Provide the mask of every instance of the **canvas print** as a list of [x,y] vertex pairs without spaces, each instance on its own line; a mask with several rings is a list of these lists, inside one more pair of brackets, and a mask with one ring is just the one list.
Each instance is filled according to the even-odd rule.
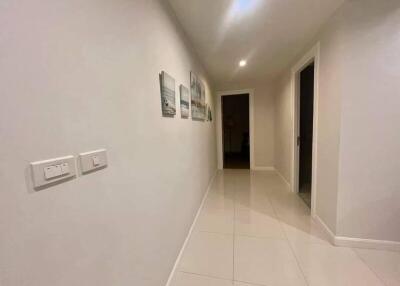
[[203,84],[192,71],[191,74],[191,102],[192,114],[192,118],[198,120],[205,120],[206,118],[206,114],[205,93],[205,89]]
[[168,116],[170,117],[175,115],[176,113],[175,90],[175,79],[165,72],[163,71],[160,75],[160,84],[161,94],[162,110],[163,116]]
[[189,101],[189,97],[190,93],[189,94],[189,89],[183,85],[180,85],[180,99],[181,117],[184,118],[188,118],[189,116],[189,105],[190,105]]

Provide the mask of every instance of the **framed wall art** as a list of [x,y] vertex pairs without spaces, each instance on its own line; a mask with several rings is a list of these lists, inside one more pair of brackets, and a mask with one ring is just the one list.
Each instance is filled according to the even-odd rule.
[[203,84],[193,72],[192,71],[190,75],[190,79],[191,85],[190,83],[191,99],[192,119],[197,120],[205,120],[206,118],[206,114],[205,93],[205,88]]
[[187,118],[189,117],[190,101],[190,93],[188,88],[183,85],[180,85],[180,101],[181,117],[183,118]]
[[171,76],[165,72],[163,71],[160,75],[160,82],[161,96],[162,112],[163,116],[169,117],[173,117],[176,113],[175,91],[175,79]]

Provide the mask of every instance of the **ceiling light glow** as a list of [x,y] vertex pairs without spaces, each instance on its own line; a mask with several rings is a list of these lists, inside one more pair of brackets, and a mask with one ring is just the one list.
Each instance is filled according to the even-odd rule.
[[242,67],[243,67],[247,65],[247,61],[246,60],[242,60],[239,62],[239,66]]
[[248,13],[255,9],[258,4],[259,4],[260,0],[234,0],[231,8],[232,12],[238,16],[239,15],[243,14]]

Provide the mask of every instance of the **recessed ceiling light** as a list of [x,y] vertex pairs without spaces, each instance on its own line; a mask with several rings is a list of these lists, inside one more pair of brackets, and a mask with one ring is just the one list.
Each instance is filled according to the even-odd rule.
[[239,62],[239,66],[242,67],[243,67],[247,65],[247,61],[246,60],[242,60]]

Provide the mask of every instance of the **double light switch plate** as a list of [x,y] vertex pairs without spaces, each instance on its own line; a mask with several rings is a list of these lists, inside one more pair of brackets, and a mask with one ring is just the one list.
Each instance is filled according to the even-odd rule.
[[76,171],[75,160],[74,156],[68,156],[47,160],[35,162],[31,163],[31,167],[33,179],[33,183],[35,188],[41,187],[55,183],[66,179],[71,178],[76,176]]

